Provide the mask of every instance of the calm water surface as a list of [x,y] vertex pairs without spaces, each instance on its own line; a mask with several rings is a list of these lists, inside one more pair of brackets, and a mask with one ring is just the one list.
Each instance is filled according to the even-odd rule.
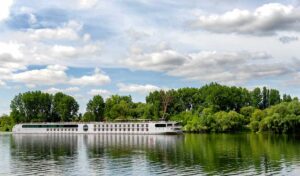
[[252,134],[188,134],[176,136],[164,136],[118,135],[11,135],[13,134],[0,135],[0,175],[116,175],[300,175],[300,137],[293,136]]

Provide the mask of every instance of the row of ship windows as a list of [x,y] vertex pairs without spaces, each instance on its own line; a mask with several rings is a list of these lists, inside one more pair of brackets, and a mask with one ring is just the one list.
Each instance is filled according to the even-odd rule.
[[[136,129],[132,128],[131,130],[130,128],[128,129],[124,128],[123,131],[148,131],[148,128],[143,129],[145,128],[137,129],[139,128]],[[95,131],[122,131],[121,127],[120,129],[112,129],[112,128],[109,130],[110,129],[105,129],[101,128],[103,129],[94,129],[94,131]]]
[[105,124],[100,125],[96,125],[95,123],[94,128],[98,128],[96,127],[100,128],[102,125],[103,129],[105,127],[109,128],[107,127],[131,127],[129,126],[133,127],[137,126],[135,127],[145,127],[143,126],[148,127],[148,124],[122,124],[124,125],[119,124],[119,125],[116,124],[112,125],[114,124],[108,125],[109,124],[103,125]]
[[48,129],[47,127],[46,131],[78,131],[78,129],[76,128],[68,129],[64,129],[62,128],[63,129],[58,129],[52,128],[54,129],[50,128]]
[[[46,131],[78,131],[77,127],[76,129],[57,129],[53,128],[55,129],[50,128],[48,129],[47,127]],[[134,129],[135,128],[129,129],[125,129],[124,127],[123,131],[148,131],[148,128]],[[94,131],[117,131],[122,131],[122,129],[111,129],[113,128],[109,129],[103,129],[102,127],[102,130],[100,129],[94,129]]]

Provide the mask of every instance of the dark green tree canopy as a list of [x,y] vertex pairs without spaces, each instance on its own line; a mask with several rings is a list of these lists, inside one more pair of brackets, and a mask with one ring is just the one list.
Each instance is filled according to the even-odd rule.
[[11,108],[11,116],[17,123],[22,122],[42,122],[49,121],[47,122],[64,121],[69,121],[73,120],[76,116],[78,111],[79,105],[73,97],[66,95],[62,93],[56,93],[54,96],[47,93],[44,93],[40,91],[35,91],[33,92],[28,92],[21,94],[17,95],[12,101],[10,106]]
[[146,97],[146,103],[138,102],[133,102],[131,96],[112,95],[104,101],[100,95],[94,96],[87,104],[86,111],[83,116],[78,114],[79,105],[73,97],[60,92],[53,95],[39,91],[27,92],[15,96],[11,103],[11,112],[9,117],[3,118],[2,125],[5,129],[9,129],[10,124],[24,122],[38,122],[77,121],[101,121],[105,120],[112,121],[117,120],[138,119],[161,120],[160,119],[181,121],[187,131],[210,132],[222,132],[239,131],[245,129],[250,129],[254,131],[272,131],[280,133],[291,132],[297,131],[300,126],[300,109],[298,97],[293,98],[289,95],[285,94],[281,97],[280,92],[275,89],[269,89],[265,87],[249,90],[241,87],[221,85],[217,83],[211,83],[198,88],[185,88],[166,90],[159,90],[151,92]]
[[103,98],[99,95],[97,95],[93,97],[93,99],[88,102],[87,106],[86,111],[92,113],[92,116],[94,116],[93,120],[94,119],[96,121],[103,121],[104,119],[105,104]]

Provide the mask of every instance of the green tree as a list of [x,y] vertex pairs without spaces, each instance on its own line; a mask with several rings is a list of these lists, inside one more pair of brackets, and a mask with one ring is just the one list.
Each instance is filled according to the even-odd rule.
[[272,105],[270,106],[274,105],[279,104],[281,100],[279,91],[275,89],[270,89],[269,94],[269,105]]
[[232,111],[228,112],[220,111],[222,112],[218,112],[213,116],[215,116],[216,126],[216,127],[214,130],[214,131],[219,132],[239,131],[240,130],[243,128],[244,120],[244,119],[243,115],[236,113],[238,112]]
[[161,95],[159,91],[152,91],[154,92],[150,92],[148,96],[146,96],[146,103],[151,105],[154,116],[154,117],[152,118],[157,119],[161,118],[161,112],[163,108],[162,107]]
[[94,112],[85,112],[83,116],[82,121],[87,122],[96,121],[95,117],[97,117],[92,113]]
[[133,104],[131,96],[126,96],[112,95],[112,96],[107,99],[106,98],[105,107],[105,115],[107,119],[108,120],[123,119],[127,119],[131,118],[131,112],[133,105]]
[[265,111],[258,109],[256,109],[252,114],[250,121],[250,122],[249,126],[251,130],[255,132],[259,130],[259,125],[261,120],[266,117],[266,115]]
[[75,121],[76,119],[79,107],[79,106],[76,100],[72,97],[68,95],[59,92],[54,95],[53,106],[54,107],[53,114],[55,117],[55,118],[60,120],[61,121]]
[[94,117],[93,119],[96,121],[103,121],[104,119],[105,104],[103,98],[99,95],[97,95],[93,97],[93,99],[88,102],[86,110],[87,112],[91,112]]
[[282,101],[285,102],[291,102],[292,100],[291,96],[286,94],[283,94],[283,96]]
[[0,117],[0,131],[12,131],[13,126],[15,125],[15,121],[14,120],[11,116],[5,115],[4,115]]
[[241,107],[240,114],[242,114],[243,115],[245,119],[245,123],[247,123],[247,125],[250,121],[250,119],[252,115],[255,110],[255,108],[251,106],[247,106],[242,108]]
[[252,103],[251,101],[252,106],[256,108],[260,108],[262,104],[262,96],[261,91],[259,87],[255,88],[251,93],[251,99]]
[[34,91],[32,92],[28,92],[15,96],[11,103],[10,108],[11,106],[11,115],[14,120],[18,123],[19,122],[24,122],[45,121],[51,121],[52,116],[52,97],[51,95],[47,93],[43,93],[40,91]]
[[131,116],[135,119],[143,119],[156,120],[158,119],[154,119],[153,109],[151,104],[147,104],[139,102],[140,103],[134,103],[134,106],[131,112]]
[[263,87],[262,96],[262,108],[264,109],[268,107],[269,107],[269,90],[265,87]]
[[169,119],[168,112],[168,108],[173,99],[173,94],[172,96],[173,90],[167,91],[161,90],[160,93],[160,95],[162,103],[162,117],[160,117],[164,120],[168,120]]

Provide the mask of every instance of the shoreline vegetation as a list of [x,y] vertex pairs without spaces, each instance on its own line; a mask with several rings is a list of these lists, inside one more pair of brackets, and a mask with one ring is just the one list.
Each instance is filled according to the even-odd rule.
[[9,115],[3,115],[0,119],[0,131],[10,131],[15,123],[36,122],[72,122],[109,121],[143,119],[148,120],[169,120],[181,122],[183,126],[183,130],[187,132],[206,133],[224,133],[250,131],[257,132],[290,133],[294,133],[300,131],[300,103],[297,97],[292,98],[290,95],[283,94],[282,97],[277,89],[257,88],[250,90],[241,87],[221,85],[217,83],[211,83],[198,88],[182,88],[175,90],[162,90],[151,92],[146,97],[146,103],[137,102],[133,102],[131,96],[127,96],[113,95],[105,100],[99,95],[94,96],[87,104],[86,111],[84,114],[78,113],[79,106],[75,98],[60,92],[53,95],[39,91],[21,93],[15,96],[10,105],[11,111]]

